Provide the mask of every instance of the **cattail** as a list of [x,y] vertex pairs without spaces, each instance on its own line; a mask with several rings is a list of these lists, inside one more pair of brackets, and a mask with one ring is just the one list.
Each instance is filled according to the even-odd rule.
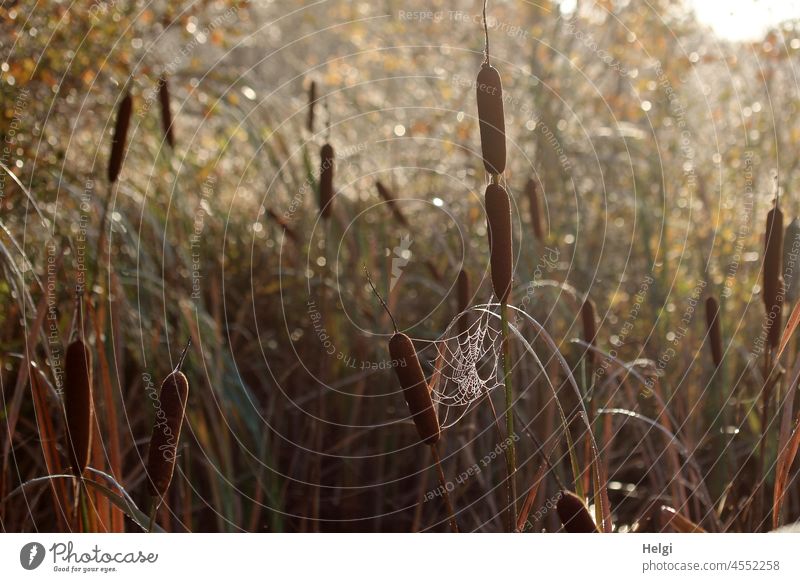
[[175,370],[166,377],[162,384],[159,395],[159,407],[155,419],[149,447],[148,458],[146,470],[149,478],[148,488],[151,495],[155,497],[163,497],[168,489],[173,475],[177,454],[177,448],[184,418],[189,388],[187,377],[179,370],[181,363]]
[[393,365],[418,432],[420,438],[425,444],[434,445],[440,438],[440,427],[431,397],[429,388],[425,378],[417,355],[411,339],[403,333],[397,332],[389,340],[389,350]]
[[[594,348],[597,336],[596,313],[593,301],[587,296],[581,307],[581,312],[583,332],[583,339],[590,346]],[[587,351],[588,362],[593,365],[595,361],[595,353],[590,347]]]
[[800,241],[800,218],[795,218],[790,222],[785,231],[784,241],[783,268],[785,288],[785,296],[787,301],[794,302],[800,295],[800,274],[797,273],[800,269],[800,257],[797,252],[796,249]]
[[569,491],[562,491],[562,494],[556,505],[557,512],[566,532],[571,533],[599,533],[588,509],[582,500],[576,495]]
[[484,165],[487,172],[493,175],[499,175],[504,172],[506,164],[506,150],[502,85],[499,72],[485,61],[478,74],[476,89],[481,143]]
[[537,184],[533,178],[530,178],[527,183],[525,189],[528,196],[530,212],[530,218],[535,237],[541,243],[544,239],[544,234],[542,220]]
[[159,97],[161,112],[162,125],[166,140],[170,147],[174,149],[173,121],[170,106],[170,95],[167,77],[163,76],[159,80]]
[[776,198],[776,204],[767,215],[765,234],[764,269],[763,282],[763,297],[768,317],[770,321],[768,338],[770,346],[774,349],[778,347],[781,333],[783,280],[782,273],[783,247],[783,214]]
[[322,147],[320,157],[321,158],[319,192],[319,198],[320,210],[322,218],[327,218],[330,216],[332,199],[334,194],[333,189],[334,163],[334,152],[333,148],[329,143],[325,143]]
[[468,272],[462,269],[459,273],[457,283],[458,313],[461,314],[459,318],[459,334],[464,334],[467,330],[469,326],[469,319],[466,311],[469,307],[471,297],[470,288],[470,280]]
[[407,228],[409,225],[404,215],[398,206],[397,201],[391,192],[379,181],[375,183],[380,196],[388,205],[398,223]]
[[109,182],[114,183],[117,179],[120,172],[124,155],[128,129],[132,112],[132,96],[127,92],[120,104],[117,114],[112,143],[111,151],[108,168],[108,176]]
[[316,83],[313,79],[309,85],[308,98],[308,109],[307,128],[310,133],[314,133],[315,107],[317,99],[316,92]]
[[81,339],[77,339],[68,345],[65,358],[64,399],[66,416],[67,448],[74,475],[81,475],[87,465],[90,453],[94,420],[94,414],[92,392],[92,373],[91,354]]
[[710,296],[706,299],[705,307],[706,311],[707,328],[709,336],[713,362],[717,368],[721,365],[722,359],[722,340],[719,313],[720,309],[718,301],[714,297]]
[[512,251],[511,212],[509,196],[504,188],[498,184],[489,184],[486,189],[485,196],[489,236],[491,276],[494,290],[499,301],[503,304],[507,303],[512,284]]

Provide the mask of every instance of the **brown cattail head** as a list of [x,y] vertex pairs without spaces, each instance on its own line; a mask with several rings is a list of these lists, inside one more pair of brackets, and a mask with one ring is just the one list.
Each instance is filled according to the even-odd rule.
[[712,357],[715,367],[720,367],[722,360],[722,339],[719,313],[720,309],[718,301],[710,295],[706,300],[705,306],[707,327],[712,355]]
[[[581,307],[581,313],[583,332],[583,338],[585,342],[591,346],[595,346],[597,334],[596,313],[595,306],[592,300],[587,296]],[[595,361],[596,354],[592,349],[587,349],[587,354],[588,362],[593,365]]]
[[391,337],[389,344],[389,349],[393,367],[404,392],[404,396],[417,429],[421,441],[430,445],[434,444],[440,439],[440,428],[436,412],[433,405],[428,385],[425,378],[417,355],[411,339],[405,334],[398,332]]
[[147,466],[147,474],[149,478],[148,488],[151,495],[161,497],[165,495],[169,487],[173,475],[177,453],[177,448],[184,417],[189,388],[188,381],[185,375],[181,372],[176,370],[169,374],[162,383],[159,395],[157,411],[149,448]]
[[86,467],[89,458],[94,420],[94,414],[92,392],[92,373],[91,354],[81,339],[77,339],[68,345],[65,360],[64,399],[66,415],[67,448],[74,475],[81,475]]
[[557,512],[566,532],[571,533],[599,533],[588,509],[582,500],[576,495],[569,491],[562,491],[562,494],[556,505]]
[[510,197],[504,188],[498,184],[489,184],[486,189],[485,200],[487,215],[490,251],[490,258],[491,274],[494,291],[500,302],[504,304],[508,302],[512,284],[513,261],[512,256],[512,237]]
[[775,207],[768,212],[766,221],[765,236],[764,269],[763,282],[763,297],[769,323],[769,331],[768,338],[771,348],[777,348],[780,342],[783,298],[783,281],[782,272],[783,250],[783,214],[776,199]]
[[529,199],[530,217],[531,222],[535,237],[541,243],[544,239],[544,233],[537,183],[533,178],[530,178],[527,183],[525,189]]
[[334,166],[334,152],[333,148],[328,142],[321,147],[320,160],[319,206],[322,218],[329,218],[332,207],[332,201],[334,193],[333,188]]
[[308,98],[308,107],[307,128],[309,132],[313,133],[314,129],[315,111],[315,107],[317,99],[316,90],[316,83],[313,79],[309,85]]
[[109,182],[114,183],[117,179],[119,175],[124,157],[128,129],[132,112],[132,98],[130,93],[126,93],[119,106],[116,119],[108,168],[108,176]]
[[471,296],[469,273],[463,269],[459,273],[457,283],[458,313],[461,314],[459,318],[459,334],[462,334],[466,332],[469,326],[469,321],[468,314],[464,313],[469,307]]
[[486,171],[493,175],[499,175],[504,172],[506,164],[506,150],[502,85],[499,73],[496,69],[485,62],[478,73],[476,90],[481,142],[483,159]]
[[391,191],[387,188],[379,180],[375,183],[380,196],[389,206],[397,222],[406,228],[408,227],[408,223],[404,215],[398,206],[396,200]]
[[167,77],[163,76],[159,80],[159,97],[161,112],[162,125],[166,140],[170,147],[174,148],[173,120],[170,105],[170,95]]

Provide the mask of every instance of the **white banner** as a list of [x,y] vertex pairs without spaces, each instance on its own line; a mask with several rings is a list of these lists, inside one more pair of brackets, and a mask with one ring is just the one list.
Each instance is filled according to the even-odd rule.
[[753,580],[800,580],[799,537],[793,534],[459,534],[134,534],[122,535],[4,534],[0,536],[0,569],[4,580],[99,580],[120,581],[165,580],[169,576],[199,575],[199,580],[306,580],[359,582],[430,580],[535,580],[576,580],[586,575],[592,580]]

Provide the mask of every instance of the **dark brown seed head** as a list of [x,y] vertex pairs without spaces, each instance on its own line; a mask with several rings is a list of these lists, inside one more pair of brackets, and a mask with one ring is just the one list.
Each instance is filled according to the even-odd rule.
[[588,509],[582,500],[576,495],[569,491],[562,491],[562,495],[558,501],[556,506],[557,512],[566,532],[571,533],[599,533]]
[[493,175],[499,175],[504,172],[506,164],[506,150],[502,85],[499,73],[496,69],[485,62],[478,73],[476,90],[482,152],[485,168],[487,172]]
[[462,334],[466,332],[469,326],[469,321],[468,314],[464,313],[469,307],[471,298],[470,285],[470,280],[468,272],[462,269],[459,273],[457,283],[458,313],[461,314],[459,318],[459,333]]
[[159,80],[159,97],[161,112],[162,125],[166,140],[170,147],[174,147],[173,122],[170,105],[170,96],[168,82],[167,78],[162,76]]
[[776,205],[767,215],[765,234],[764,271],[763,277],[764,301],[767,308],[776,303],[780,292],[779,281],[782,273],[783,245],[783,213]]
[[334,151],[332,146],[328,142],[322,146],[320,156],[320,165],[319,204],[322,218],[329,218],[332,207],[332,201],[334,193],[333,187],[334,169]]
[[526,184],[526,191],[529,199],[530,217],[531,222],[535,237],[541,243],[544,239],[544,232],[539,199],[538,189],[536,181],[531,177]]
[[130,93],[126,93],[118,108],[113,137],[111,151],[108,168],[108,176],[109,182],[114,183],[117,179],[120,172],[125,153],[125,148],[128,129],[132,112],[132,98]]
[[397,202],[391,191],[387,188],[380,181],[376,181],[376,186],[380,196],[389,206],[397,222],[404,227],[408,227],[408,223],[404,215],[398,206]]
[[504,188],[497,184],[489,184],[486,189],[485,195],[490,251],[490,261],[492,282],[495,293],[501,303],[507,303],[511,291],[513,266],[512,248],[511,211],[509,196]]
[[94,418],[92,391],[92,373],[91,354],[82,341],[78,339],[69,344],[66,353],[65,361],[64,400],[66,415],[67,449],[74,474],[78,475],[82,474],[88,462],[90,451]]
[[722,360],[722,339],[719,312],[720,310],[718,301],[710,295],[706,300],[705,306],[707,327],[712,355],[712,359],[715,367],[720,367]]
[[389,342],[389,349],[393,367],[404,392],[404,396],[417,429],[421,441],[427,444],[434,444],[440,439],[440,427],[431,397],[429,388],[425,378],[417,355],[411,339],[407,335],[398,332],[393,335]]
[[[591,346],[595,346],[597,334],[596,315],[595,307],[593,301],[587,296],[581,307],[581,314],[583,330],[583,338],[585,342]],[[596,354],[592,349],[587,349],[587,357],[590,364],[594,364]]]
[[313,133],[314,129],[315,107],[317,99],[316,92],[316,82],[312,80],[309,86],[308,99],[308,107],[307,128],[309,132]]
[[174,371],[167,376],[162,384],[159,395],[157,411],[149,448],[147,466],[147,474],[149,478],[148,488],[151,495],[161,497],[166,494],[173,476],[177,453],[177,449],[184,417],[189,388],[188,381],[185,375],[179,371]]
[[783,298],[783,281],[782,272],[783,250],[783,214],[777,203],[775,207],[769,211],[766,222],[765,235],[764,269],[763,282],[764,301],[767,314],[769,329],[768,339],[771,348],[777,348],[780,342]]

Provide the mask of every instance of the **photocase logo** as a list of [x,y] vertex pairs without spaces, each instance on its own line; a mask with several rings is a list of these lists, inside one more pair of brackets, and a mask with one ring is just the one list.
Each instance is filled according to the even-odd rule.
[[403,268],[409,263],[411,256],[410,248],[413,241],[408,233],[401,238],[399,245],[394,247],[391,252],[393,256],[391,263],[391,269],[390,292],[393,288],[401,277]]
[[37,542],[30,542],[23,546],[20,552],[20,562],[23,568],[27,570],[33,570],[40,566],[45,557],[45,549],[43,545]]

